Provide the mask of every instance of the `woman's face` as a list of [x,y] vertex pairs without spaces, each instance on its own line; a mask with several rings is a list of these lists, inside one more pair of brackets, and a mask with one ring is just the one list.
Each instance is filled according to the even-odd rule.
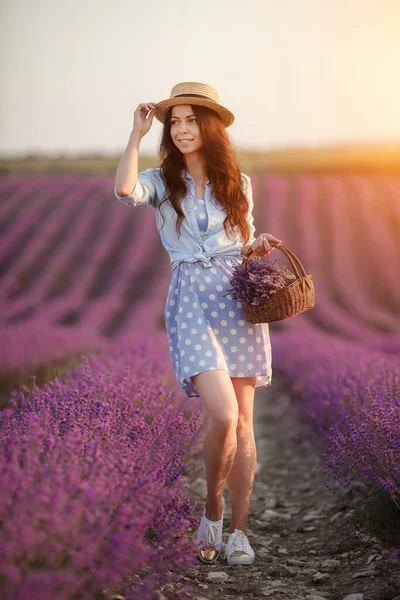
[[170,132],[173,142],[180,151],[185,155],[198,151],[203,145],[203,140],[197,120],[191,105],[177,105],[172,108],[171,125]]

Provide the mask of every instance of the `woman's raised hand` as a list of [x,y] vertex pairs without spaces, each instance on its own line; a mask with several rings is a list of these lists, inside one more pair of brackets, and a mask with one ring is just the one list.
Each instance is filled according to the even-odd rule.
[[253,256],[262,256],[268,254],[275,249],[275,246],[271,246],[268,240],[271,240],[275,242],[279,245],[283,242],[280,239],[275,237],[271,234],[265,233],[261,233],[256,239],[252,245]]
[[137,108],[134,113],[133,125],[133,129],[142,135],[145,135],[151,128],[155,112],[155,103],[145,103],[139,104]]

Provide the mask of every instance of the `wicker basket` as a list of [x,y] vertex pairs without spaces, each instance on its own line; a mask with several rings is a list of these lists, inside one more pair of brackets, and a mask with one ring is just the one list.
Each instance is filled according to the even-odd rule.
[[[311,275],[306,273],[302,264],[296,255],[290,250],[282,244],[278,244],[273,241],[269,240],[269,244],[277,248],[283,252],[289,260],[296,276],[296,280],[285,287],[279,290],[264,302],[256,306],[241,302],[245,312],[247,320],[251,323],[268,323],[285,319],[309,310],[315,306],[315,293],[313,281]],[[250,255],[244,258],[242,264],[245,268]]]

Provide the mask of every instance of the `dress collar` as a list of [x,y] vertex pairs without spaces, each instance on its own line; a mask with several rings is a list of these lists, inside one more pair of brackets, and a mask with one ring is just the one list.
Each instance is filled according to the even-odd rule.
[[[193,179],[190,175],[186,170],[183,170],[183,176],[186,180],[195,182],[194,181]],[[208,179],[206,182],[206,186],[208,186],[210,185],[210,181]]]

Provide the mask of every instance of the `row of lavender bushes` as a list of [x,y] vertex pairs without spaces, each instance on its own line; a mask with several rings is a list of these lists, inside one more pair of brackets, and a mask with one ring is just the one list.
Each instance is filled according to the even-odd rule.
[[307,423],[307,434],[320,449],[322,460],[320,467],[328,476],[325,486],[333,488],[333,478],[362,501],[362,518],[366,524],[400,549],[400,360],[399,355],[372,350],[334,335],[308,327],[300,333],[295,331],[283,333],[275,338],[273,348],[275,365],[287,378],[295,397],[300,398],[299,407]]
[[[122,344],[98,356],[82,357],[81,365],[40,388],[35,385],[13,393],[11,405],[0,413],[0,586],[3,600],[62,600],[102,598],[114,586],[129,599],[149,599],[155,589],[172,578],[171,569],[186,568],[196,560],[193,529],[197,523],[194,508],[182,482],[182,475],[187,467],[184,457],[193,459],[202,422],[200,405],[188,400],[172,383],[165,360],[168,355],[164,335],[159,334],[130,346]],[[175,597],[187,597],[188,591],[183,588]]]

